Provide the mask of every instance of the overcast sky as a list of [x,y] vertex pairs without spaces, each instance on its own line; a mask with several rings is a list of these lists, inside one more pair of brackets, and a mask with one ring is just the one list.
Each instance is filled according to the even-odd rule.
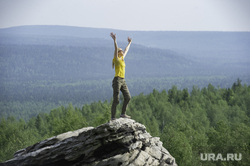
[[0,28],[24,25],[65,25],[83,27],[110,28],[124,30],[151,30],[155,31],[160,30],[166,31],[170,30],[179,31],[250,31],[250,0],[0,0]]

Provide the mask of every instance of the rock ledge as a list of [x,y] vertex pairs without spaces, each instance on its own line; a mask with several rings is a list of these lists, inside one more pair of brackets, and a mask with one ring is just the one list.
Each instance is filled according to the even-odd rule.
[[16,152],[13,159],[0,164],[2,166],[26,166],[30,165],[43,166],[88,166],[119,166],[117,165],[126,166],[177,166],[174,158],[170,154],[162,145],[162,143],[158,137],[152,137],[146,130],[145,126],[130,119],[123,119],[121,118],[99,126],[95,128],[91,127],[83,128],[72,132],[68,132],[48,139]]

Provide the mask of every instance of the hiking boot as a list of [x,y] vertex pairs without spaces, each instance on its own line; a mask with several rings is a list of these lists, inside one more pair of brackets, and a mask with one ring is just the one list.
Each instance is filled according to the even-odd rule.
[[125,114],[121,114],[120,117],[121,118],[126,118],[130,119],[131,117]]

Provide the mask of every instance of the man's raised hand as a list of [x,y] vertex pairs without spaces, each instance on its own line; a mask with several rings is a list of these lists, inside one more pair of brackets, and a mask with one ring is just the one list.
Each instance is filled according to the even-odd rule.
[[116,33],[115,35],[112,31],[110,35],[113,39],[114,40],[116,40]]
[[128,37],[128,42],[131,43],[132,42],[132,38]]

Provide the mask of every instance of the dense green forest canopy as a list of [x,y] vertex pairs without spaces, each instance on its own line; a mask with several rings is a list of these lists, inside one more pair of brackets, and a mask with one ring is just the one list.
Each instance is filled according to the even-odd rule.
[[[199,88],[195,85],[190,92],[186,89],[179,89],[175,85],[167,91],[165,90],[160,91],[154,90],[150,93],[146,95],[142,93],[136,96],[133,96],[129,105],[127,113],[132,116],[132,118],[146,126],[148,132],[153,136],[159,136],[165,148],[176,158],[176,162],[181,166],[191,166],[195,165],[214,166],[228,165],[237,166],[249,166],[250,140],[250,86],[244,85],[239,79],[228,88],[217,88],[210,84],[207,87]],[[101,101],[83,105],[82,107],[76,107],[70,104],[66,107],[62,106],[56,108],[47,113],[42,113],[27,120],[17,119],[12,116],[7,118],[1,117],[0,122],[0,162],[12,158],[15,151],[33,144],[37,142],[61,133],[89,126],[96,126],[108,122],[110,118],[110,112],[111,102],[105,101]],[[220,160],[216,161],[202,161],[200,157],[200,153],[212,153],[225,155],[229,153],[233,153],[242,154],[241,161],[224,161]],[[118,115],[121,109],[122,102],[118,107]]]

